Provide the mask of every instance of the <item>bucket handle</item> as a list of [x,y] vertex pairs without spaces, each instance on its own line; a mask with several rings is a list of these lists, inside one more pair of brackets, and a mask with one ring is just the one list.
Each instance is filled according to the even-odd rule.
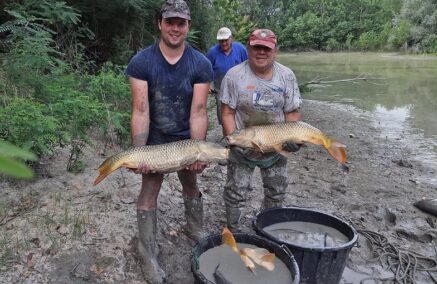
[[283,250],[284,248],[285,253],[292,259],[294,259],[294,257],[292,253],[288,247],[289,246],[287,246],[283,244],[280,245],[280,246]]
[[194,261],[195,269],[198,270],[199,268],[199,259],[197,255],[194,251],[194,248],[191,252],[192,260],[193,263]]

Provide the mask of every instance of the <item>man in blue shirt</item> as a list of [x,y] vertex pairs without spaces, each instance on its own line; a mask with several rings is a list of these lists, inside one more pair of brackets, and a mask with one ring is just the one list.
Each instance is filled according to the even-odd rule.
[[[161,144],[186,139],[196,139],[205,140],[208,123],[207,111],[206,107],[210,83],[214,77],[211,64],[205,56],[185,43],[191,23],[190,11],[185,1],[181,0],[167,0],[161,8],[158,24],[160,32],[160,38],[159,42],[148,47],[133,57],[126,70],[129,79],[133,101],[131,124],[132,144],[136,146]],[[157,221],[157,199],[164,178],[163,174],[153,172],[147,165],[140,165],[135,172],[142,175],[142,183],[141,190],[137,203],[137,218],[139,235],[138,250],[143,274],[147,283],[165,283],[165,274],[158,263],[156,245]],[[186,169],[178,171],[178,176],[183,188],[183,197],[187,222],[186,229],[189,236],[197,240],[203,237],[203,208],[201,194],[198,188],[196,174],[202,171],[207,165],[196,162]]]
[[244,61],[248,58],[246,47],[242,44],[233,40],[232,33],[230,29],[226,27],[223,27],[218,30],[217,36],[218,44],[217,44],[210,48],[207,54],[207,57],[210,61],[212,65],[214,73],[214,86],[213,91],[216,95],[217,113],[217,117],[220,125],[221,123],[221,103],[218,99],[218,94],[220,90],[222,80],[228,70]]

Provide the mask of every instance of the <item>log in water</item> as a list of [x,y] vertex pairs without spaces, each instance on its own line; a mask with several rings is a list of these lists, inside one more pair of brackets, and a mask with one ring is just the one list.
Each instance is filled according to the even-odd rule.
[[287,242],[304,247],[316,248],[335,247],[342,245],[348,242],[349,238],[339,231],[331,227],[315,223],[307,222],[294,221],[290,222],[281,222],[263,228],[266,232],[282,241]]
[[[222,245],[212,248],[200,255],[199,260],[199,271],[211,282],[216,283],[213,274],[216,268],[225,279],[231,283],[240,284],[259,284],[263,283],[288,284],[293,282],[293,278],[291,272],[279,258],[275,257],[275,268],[273,271],[269,271],[260,266],[256,265],[255,274],[246,267],[237,253],[231,250],[229,246],[222,244]],[[257,248],[257,246],[244,243],[237,243],[238,248]]]

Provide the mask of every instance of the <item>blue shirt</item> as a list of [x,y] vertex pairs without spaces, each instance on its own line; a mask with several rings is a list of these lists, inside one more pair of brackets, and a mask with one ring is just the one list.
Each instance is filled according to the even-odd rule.
[[224,76],[229,69],[237,65],[246,60],[247,60],[248,56],[247,51],[245,46],[238,42],[232,42],[230,55],[226,55],[218,44],[217,44],[210,48],[207,54],[207,57],[210,61],[212,65],[214,74],[214,84],[216,89],[220,89],[221,82]]
[[150,125],[149,134],[177,136],[183,138],[190,138],[189,122],[193,92],[193,85],[199,83],[208,83],[212,81],[213,75],[211,64],[205,56],[190,46],[186,44],[183,55],[176,64],[169,64],[162,54],[158,44],[154,44],[141,51],[133,57],[128,65],[125,74],[136,79],[147,81],[148,85],[148,94],[150,118]]

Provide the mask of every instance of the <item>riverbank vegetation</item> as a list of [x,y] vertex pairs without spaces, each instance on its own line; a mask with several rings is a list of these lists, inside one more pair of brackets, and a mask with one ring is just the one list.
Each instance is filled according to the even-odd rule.
[[[130,57],[139,50],[156,41],[158,33],[155,21],[162,1],[148,0],[99,0],[95,1],[77,0],[60,1],[50,0],[4,0],[0,5],[0,138],[34,153],[39,157],[53,155],[59,147],[68,147],[71,155],[66,169],[77,173],[85,167],[80,158],[82,147],[91,141],[91,137],[101,139],[107,142],[129,145],[130,93],[123,71]],[[277,32],[281,50],[362,51],[396,51],[420,53],[437,53],[437,3],[432,0],[321,0],[285,0],[277,1],[255,0],[189,0],[193,21],[188,41],[201,51],[206,51],[215,41],[215,34],[218,28],[225,25],[233,29],[236,40],[244,42],[250,31],[257,27],[269,28]],[[0,158],[14,155],[0,150]]]

